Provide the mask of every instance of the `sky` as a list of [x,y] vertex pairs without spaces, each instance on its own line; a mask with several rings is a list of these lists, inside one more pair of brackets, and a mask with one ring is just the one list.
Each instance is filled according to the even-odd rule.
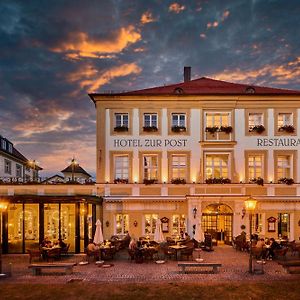
[[41,176],[52,175],[67,167],[73,156],[86,171],[95,175],[96,154],[95,106],[87,95],[91,92],[127,91],[183,81],[183,66],[192,66],[192,79],[204,76],[227,81],[300,90],[300,0],[189,0],[183,1],[155,0],[50,0],[0,0],[0,134],[13,142],[15,147],[29,159],[36,159],[43,168]]

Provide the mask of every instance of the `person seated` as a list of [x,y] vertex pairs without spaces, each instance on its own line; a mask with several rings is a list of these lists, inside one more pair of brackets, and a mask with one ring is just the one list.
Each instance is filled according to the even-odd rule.
[[260,238],[257,242],[254,248],[255,251],[258,258],[260,258],[265,259],[266,257],[266,246],[264,238]]
[[276,242],[274,238],[270,238],[270,245],[268,249],[268,251],[266,257],[266,258],[270,260],[274,259],[275,255],[275,252],[274,251],[278,249],[281,249],[281,246]]
[[52,243],[51,242],[47,236],[46,235],[43,241],[42,240],[41,247],[44,248],[51,248],[52,247]]
[[135,239],[133,238],[132,238],[129,244],[129,249],[131,250],[135,250],[137,247],[137,243]]
[[61,248],[59,244],[59,241],[55,241],[53,244],[52,248]]
[[90,240],[88,245],[87,248],[87,255],[89,256],[93,256],[97,259],[99,259],[99,250],[100,248],[92,241],[94,240]]

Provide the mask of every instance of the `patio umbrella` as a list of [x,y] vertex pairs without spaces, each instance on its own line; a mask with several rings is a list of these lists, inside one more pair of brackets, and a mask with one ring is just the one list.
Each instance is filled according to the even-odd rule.
[[160,219],[157,219],[156,224],[156,226],[154,234],[154,241],[158,243],[161,243],[165,241],[162,231],[162,228]]
[[204,236],[203,231],[201,225],[201,220],[198,220],[198,222],[196,226],[194,237],[195,240],[199,242],[200,242],[204,240]]
[[102,243],[103,243],[104,240],[101,226],[101,221],[98,219],[96,223],[96,229],[94,239],[94,243],[98,245]]

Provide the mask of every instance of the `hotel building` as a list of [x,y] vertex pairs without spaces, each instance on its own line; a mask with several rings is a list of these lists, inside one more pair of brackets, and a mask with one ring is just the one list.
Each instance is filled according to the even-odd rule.
[[186,231],[192,236],[196,225],[200,223],[204,231],[210,232],[217,241],[228,243],[245,227],[245,231],[249,234],[249,217],[244,208],[244,201],[251,196],[258,200],[252,221],[252,231],[266,237],[287,237],[291,240],[300,238],[300,163],[298,157],[300,146],[300,91],[236,84],[202,77],[191,81],[191,68],[185,67],[184,82],[176,84],[122,93],[97,93],[89,95],[95,105],[97,114],[97,195],[103,197],[103,221],[105,239],[115,234],[129,234],[136,237],[153,235],[157,218],[162,220],[165,236],[177,235]]

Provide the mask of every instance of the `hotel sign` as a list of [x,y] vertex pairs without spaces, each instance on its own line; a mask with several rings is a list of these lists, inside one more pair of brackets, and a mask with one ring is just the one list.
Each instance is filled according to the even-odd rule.
[[187,139],[114,139],[113,142],[114,147],[121,147],[121,148],[126,147],[143,148],[141,147],[147,148],[168,147],[174,148],[175,147],[187,147]]
[[299,147],[300,145],[300,138],[257,138],[257,146],[260,147]]

